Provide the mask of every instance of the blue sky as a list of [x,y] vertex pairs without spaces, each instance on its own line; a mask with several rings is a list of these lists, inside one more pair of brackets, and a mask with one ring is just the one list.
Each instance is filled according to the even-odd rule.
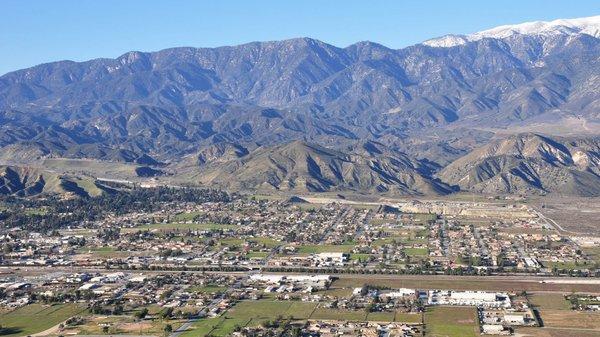
[[139,0],[0,0],[0,74],[46,62],[66,59],[79,61],[101,57],[116,57],[130,50],[152,51],[179,46],[210,47],[238,44],[253,41],[275,40],[305,36],[316,38],[341,47],[363,40],[378,42],[392,48],[400,48],[449,33],[470,33],[500,25],[532,21],[600,15],[600,0],[536,0],[422,1],[398,0],[394,1],[278,0],[167,1]]

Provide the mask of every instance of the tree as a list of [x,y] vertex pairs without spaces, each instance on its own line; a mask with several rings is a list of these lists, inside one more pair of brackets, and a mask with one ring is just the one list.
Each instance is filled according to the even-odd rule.
[[173,308],[172,307],[168,307],[170,308],[166,308],[161,314],[161,317],[164,319],[170,318],[172,316],[173,312]]
[[135,313],[134,316],[138,319],[143,319],[148,314],[148,310],[147,308],[143,308],[143,309]]
[[166,324],[164,328],[164,332],[166,333],[170,333],[174,330],[173,329],[171,324]]

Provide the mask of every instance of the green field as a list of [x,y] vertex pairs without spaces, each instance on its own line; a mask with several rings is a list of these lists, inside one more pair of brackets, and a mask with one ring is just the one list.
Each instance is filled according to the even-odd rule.
[[354,245],[348,244],[342,245],[306,245],[298,247],[298,253],[303,254],[314,254],[328,252],[340,252],[349,253],[354,247]]
[[355,311],[351,311],[338,309],[328,308],[317,308],[313,314],[310,318],[312,319],[331,320],[337,320],[358,321],[362,321],[366,320],[367,313],[363,310]]
[[227,336],[233,332],[236,326],[242,327],[247,326],[257,326],[266,321],[271,321],[280,317],[284,319],[303,320],[311,319],[316,320],[337,320],[360,321],[368,320],[382,322],[391,322],[395,320],[399,322],[414,323],[421,323],[421,314],[395,313],[367,313],[363,310],[354,311],[330,308],[319,308],[317,303],[309,302],[262,300],[256,301],[242,301],[238,303],[220,317],[199,320],[181,336],[186,337],[200,337],[209,335],[216,336]]
[[418,313],[410,313],[396,312],[395,315],[395,322],[412,323],[421,323],[422,321],[422,314]]
[[430,221],[435,221],[437,218],[437,214],[431,213],[412,213],[413,221],[416,223],[426,223]]
[[47,306],[36,304],[32,304],[20,308],[10,312],[6,313],[0,315],[0,323],[3,327],[0,330],[0,335],[5,336],[25,336],[44,331],[60,323],[73,316],[87,313],[81,306],[74,304],[67,304]]
[[162,223],[148,224],[140,226],[133,228],[127,228],[122,231],[127,232],[134,232],[140,230],[159,230],[163,231],[186,230],[222,230],[234,229],[238,226],[232,225],[221,224],[207,223],[182,223],[173,222],[169,223]]
[[410,257],[416,256],[420,257],[425,256],[427,256],[429,253],[427,248],[406,248],[402,251],[408,256],[412,256]]
[[368,314],[366,319],[369,321],[382,322],[392,322],[394,321],[395,313],[393,312],[372,312]]
[[316,303],[311,303],[284,301],[278,301],[262,300],[260,301],[243,301],[237,304],[220,317],[205,319],[196,322],[190,330],[185,332],[182,336],[185,337],[197,336],[201,337],[209,334],[213,336],[228,336],[233,332],[236,326],[255,326],[259,325],[263,322],[276,319],[280,316],[283,318],[292,317],[300,320],[307,319],[314,310]]
[[255,242],[260,245],[264,245],[267,248],[273,248],[280,245],[282,243],[281,242],[271,238],[267,237],[257,237],[253,238],[247,238],[246,241],[251,242]]
[[172,219],[177,222],[182,222],[191,221],[198,215],[203,214],[200,212],[185,212],[177,214]]
[[570,310],[570,302],[566,300],[562,294],[555,294],[547,293],[541,294],[534,294],[529,297],[529,300],[532,305],[545,309]]
[[477,313],[475,307],[428,307],[424,316],[426,336],[433,337],[474,337],[479,335],[479,329],[477,321]]
[[91,254],[95,256],[104,258],[119,257],[129,256],[132,253],[125,251],[117,251],[114,247],[106,246],[101,247],[83,247],[77,250],[77,253],[84,254]]

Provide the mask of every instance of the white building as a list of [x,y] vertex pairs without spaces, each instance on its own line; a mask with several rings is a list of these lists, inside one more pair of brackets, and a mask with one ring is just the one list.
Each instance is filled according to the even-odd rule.
[[500,293],[477,291],[462,291],[440,290],[433,290],[429,292],[428,301],[429,305],[451,305],[474,306],[489,308],[510,308],[511,304],[510,297],[505,293]]

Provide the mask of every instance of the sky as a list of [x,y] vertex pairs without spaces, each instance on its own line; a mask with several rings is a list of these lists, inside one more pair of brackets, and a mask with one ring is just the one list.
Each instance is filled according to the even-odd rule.
[[48,62],[62,60],[82,61],[102,57],[114,58],[130,50],[151,51],[180,46],[212,47],[258,41],[278,40],[299,37],[312,37],[340,47],[367,40],[383,44],[391,48],[401,48],[450,33],[467,34],[501,25],[532,21],[600,15],[600,1],[596,0],[461,0],[434,1],[400,0],[343,0],[236,0],[204,1],[164,0],[0,0],[0,74]]

